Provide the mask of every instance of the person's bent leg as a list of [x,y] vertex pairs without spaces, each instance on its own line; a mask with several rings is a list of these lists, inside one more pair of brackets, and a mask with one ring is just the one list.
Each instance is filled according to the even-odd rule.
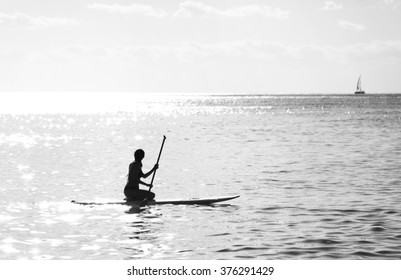
[[131,189],[126,189],[125,188],[124,193],[126,197],[126,200],[140,200],[141,198],[139,197],[140,195],[137,190]]
[[153,200],[154,200],[155,196],[155,193],[151,192],[148,192],[148,199]]
[[152,192],[151,192],[144,190],[140,190],[140,194],[139,194],[142,200],[145,199],[153,200],[155,198],[155,194]]

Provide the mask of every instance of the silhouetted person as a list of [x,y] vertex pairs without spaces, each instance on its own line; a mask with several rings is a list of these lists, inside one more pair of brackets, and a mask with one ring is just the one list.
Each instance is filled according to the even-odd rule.
[[139,189],[139,183],[149,187],[153,186],[142,181],[141,182],[141,178],[146,178],[158,169],[158,163],[147,173],[145,175],[142,171],[142,161],[145,156],[145,152],[141,149],[137,149],[134,154],[135,161],[132,162],[129,166],[129,170],[127,183],[124,189],[124,193],[127,200],[142,200],[146,199],[146,198],[150,200],[154,199],[155,195],[154,193],[147,190],[143,190]]

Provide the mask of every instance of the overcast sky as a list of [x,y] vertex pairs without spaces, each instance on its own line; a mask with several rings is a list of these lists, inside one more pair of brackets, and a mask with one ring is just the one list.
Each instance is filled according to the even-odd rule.
[[363,89],[371,93],[401,92],[401,0],[336,0],[332,1],[302,0],[140,0],[0,0],[0,91],[87,91],[231,93],[351,93],[355,90],[357,78],[361,74],[363,78]]

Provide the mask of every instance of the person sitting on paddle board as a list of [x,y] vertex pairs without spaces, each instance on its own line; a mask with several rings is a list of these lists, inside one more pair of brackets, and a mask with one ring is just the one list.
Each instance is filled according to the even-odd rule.
[[135,161],[132,162],[129,166],[129,170],[127,183],[124,189],[124,193],[128,201],[129,200],[142,200],[147,199],[151,200],[155,198],[155,193],[148,191],[139,189],[139,183],[146,186],[151,187],[153,186],[142,181],[141,182],[141,178],[146,178],[158,169],[158,163],[147,173],[142,173],[142,161],[145,156],[145,152],[141,149],[137,149],[134,154]]

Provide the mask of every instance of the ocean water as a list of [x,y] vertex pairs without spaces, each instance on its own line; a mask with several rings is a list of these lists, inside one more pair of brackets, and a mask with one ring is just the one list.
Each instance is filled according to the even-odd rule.
[[[370,94],[365,96],[343,95],[219,95],[45,94],[9,94],[0,107],[0,259],[72,259],[77,260],[176,259],[401,259],[401,95]],[[149,170],[156,161],[163,135],[167,138],[154,184],[157,199],[203,197],[241,194],[239,199],[211,206],[190,206],[166,205],[138,208],[120,205],[85,206],[73,204],[71,200],[108,202],[122,201],[128,166],[133,159],[134,149],[145,149],[144,171]]]

